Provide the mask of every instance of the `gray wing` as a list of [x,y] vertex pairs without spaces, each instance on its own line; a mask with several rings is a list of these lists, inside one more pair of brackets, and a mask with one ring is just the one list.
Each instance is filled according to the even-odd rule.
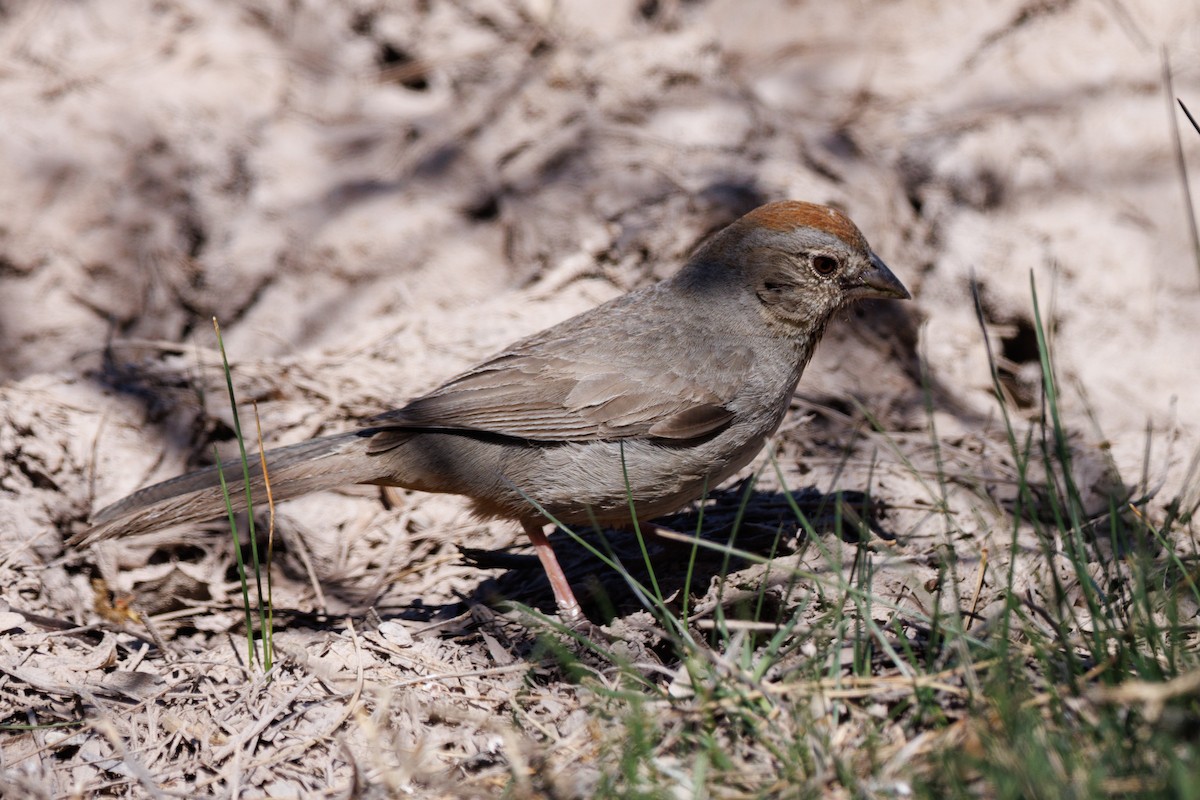
[[[684,440],[708,435],[726,425],[734,415],[728,406],[744,385],[753,358],[751,349],[657,324],[634,326],[634,332],[622,331],[618,343],[592,314],[526,340],[401,408],[366,421],[370,426],[479,431],[537,441],[557,442],[607,440],[638,437]],[[377,449],[386,449],[388,444],[381,440]]]

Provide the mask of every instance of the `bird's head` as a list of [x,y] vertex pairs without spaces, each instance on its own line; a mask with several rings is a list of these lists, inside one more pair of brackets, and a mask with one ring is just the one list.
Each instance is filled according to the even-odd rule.
[[836,311],[851,301],[869,298],[909,299],[910,293],[871,249],[857,227],[844,213],[826,206],[798,201],[780,201],[761,206],[717,233],[697,252],[673,279],[678,287],[706,293],[713,288],[727,293],[732,282],[743,301],[752,295],[768,321],[803,331],[821,328]]

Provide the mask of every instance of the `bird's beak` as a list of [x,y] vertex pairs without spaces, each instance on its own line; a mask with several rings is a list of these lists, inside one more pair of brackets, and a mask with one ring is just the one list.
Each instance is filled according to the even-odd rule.
[[857,299],[879,298],[884,299],[911,299],[911,294],[882,261],[872,252],[870,262],[870,267],[859,276],[857,282],[847,291],[850,298]]

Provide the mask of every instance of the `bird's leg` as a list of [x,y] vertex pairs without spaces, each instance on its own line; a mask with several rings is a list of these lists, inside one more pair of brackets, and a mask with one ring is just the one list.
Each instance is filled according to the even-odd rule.
[[559,615],[568,626],[574,627],[586,619],[548,540],[541,524],[535,521],[523,521],[523,528],[532,542],[548,578],[555,597]]

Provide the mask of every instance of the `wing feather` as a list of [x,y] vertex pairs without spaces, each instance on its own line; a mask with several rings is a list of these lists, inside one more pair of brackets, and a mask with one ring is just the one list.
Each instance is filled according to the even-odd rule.
[[[602,307],[526,340],[404,406],[366,421],[365,425],[398,429],[469,430],[545,442],[595,441],[639,437],[685,440],[709,435],[728,424],[734,415],[728,406],[745,384],[753,358],[750,348],[700,336],[678,325],[667,327],[653,317],[633,332],[605,330],[613,322]],[[596,342],[612,341],[618,336],[624,340],[621,348],[596,346]]]

